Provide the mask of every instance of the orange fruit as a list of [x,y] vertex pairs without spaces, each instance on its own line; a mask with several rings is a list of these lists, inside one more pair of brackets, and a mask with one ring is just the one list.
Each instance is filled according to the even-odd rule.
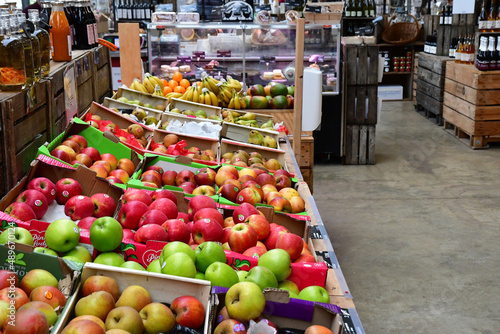
[[181,82],[179,81],[183,80],[183,76],[182,73],[178,72],[175,72],[173,75],[172,79],[178,82]]
[[179,85],[185,88],[186,89],[190,87],[191,86],[190,82],[186,79],[182,79],[179,83]]
[[163,92],[164,95],[168,95],[167,94],[172,92],[173,91],[171,87],[168,86],[168,82],[164,87]]
[[168,85],[168,81],[164,79],[160,79],[161,83],[162,81],[163,87],[169,86]]
[[174,88],[174,92],[179,93],[183,93],[181,94],[185,93],[186,89],[182,86],[178,86]]
[[168,85],[172,90],[176,87],[178,86],[178,82],[174,80],[170,80],[168,83]]

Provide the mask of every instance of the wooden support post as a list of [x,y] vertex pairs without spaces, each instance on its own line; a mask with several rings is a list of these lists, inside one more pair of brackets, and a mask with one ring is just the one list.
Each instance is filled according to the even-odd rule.
[[122,84],[129,86],[133,81],[135,77],[142,81],[142,63],[139,34],[139,23],[119,23],[120,56],[121,76]]
[[298,164],[300,167],[301,151],[302,116],[303,88],[303,70],[304,48],[304,37],[305,23],[304,19],[298,19],[296,25],[296,44],[295,83],[295,95],[294,106],[293,139],[293,151]]

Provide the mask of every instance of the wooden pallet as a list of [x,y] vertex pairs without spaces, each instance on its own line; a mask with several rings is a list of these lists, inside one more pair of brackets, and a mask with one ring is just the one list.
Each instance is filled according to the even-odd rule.
[[458,126],[454,124],[447,120],[444,120],[444,129],[449,133],[458,139],[463,143],[469,147],[473,149],[486,149],[490,147],[489,143],[495,143],[500,142],[500,135],[492,136],[487,136],[473,135],[467,131],[465,131]]
[[344,144],[344,164],[351,165],[358,165],[375,164],[375,125],[347,125],[346,128]]
[[440,113],[435,113],[431,110],[426,108],[421,105],[417,104],[416,106],[416,110],[419,114],[423,116],[433,123],[439,126],[443,126],[443,121],[442,114]]

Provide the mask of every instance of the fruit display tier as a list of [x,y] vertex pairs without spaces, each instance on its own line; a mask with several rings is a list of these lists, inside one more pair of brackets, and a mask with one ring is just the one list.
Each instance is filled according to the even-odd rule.
[[91,50],[73,51],[73,60],[69,62],[51,62],[51,70],[48,77],[44,78],[34,85],[30,93],[33,97],[30,102],[27,90],[12,93],[0,92],[0,104],[2,128],[0,132],[0,167],[5,171],[0,178],[0,192],[2,196],[19,181],[28,170],[31,162],[36,156],[38,149],[43,143],[51,141],[64,130],[67,125],[64,86],[65,78],[73,78],[74,88],[77,92],[77,113],[81,114],[89,107],[92,101],[102,101],[104,97],[112,95],[110,53],[108,48],[100,46]]

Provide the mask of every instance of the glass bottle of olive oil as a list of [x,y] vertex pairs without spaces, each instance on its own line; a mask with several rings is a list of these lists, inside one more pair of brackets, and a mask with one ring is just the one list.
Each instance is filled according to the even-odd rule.
[[0,35],[0,91],[18,91],[23,90],[26,86],[24,50],[22,42],[18,39],[12,36],[10,28],[10,24],[7,16],[2,16],[0,19],[1,24]]
[[32,45],[30,39],[24,35],[20,33],[19,25],[16,13],[9,16],[11,33],[13,37],[17,38],[22,42],[24,50],[25,64],[26,83],[29,88],[35,81],[34,68],[33,54]]
[[26,26],[26,17],[24,13],[18,12],[19,31],[21,35],[25,36],[30,39],[33,58],[34,74],[35,82],[39,81],[41,77],[41,67],[40,48],[40,44],[38,39],[35,35],[31,34],[25,30]]
[[48,31],[47,31],[40,27],[40,21],[39,14],[38,10],[34,9],[29,9],[29,20],[33,23],[34,27],[33,35],[38,38],[40,46],[41,69],[41,73],[43,77],[48,76],[50,71],[50,39]]

